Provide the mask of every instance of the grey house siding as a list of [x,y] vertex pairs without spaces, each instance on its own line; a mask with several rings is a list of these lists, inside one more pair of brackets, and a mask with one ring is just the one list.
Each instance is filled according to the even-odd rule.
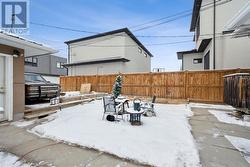
[[37,66],[27,65],[25,65],[25,72],[35,73],[39,74],[55,76],[67,75],[67,69],[65,68],[57,68],[57,62],[66,63],[67,63],[67,59],[65,58],[60,57],[52,55],[43,55],[45,56],[40,56],[34,57],[32,58],[37,58]]
[[67,59],[66,58],[51,56],[51,67],[50,65],[51,69],[50,68],[51,72],[52,75],[56,75],[56,74],[61,76],[62,75],[67,75],[67,69],[65,68],[61,69],[57,68],[57,62],[66,64],[67,63]]

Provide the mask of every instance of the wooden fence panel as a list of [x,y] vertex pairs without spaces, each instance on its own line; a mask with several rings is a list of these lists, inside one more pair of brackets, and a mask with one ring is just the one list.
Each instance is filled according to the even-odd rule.
[[176,99],[184,99],[185,97],[185,76],[184,72],[170,72],[172,73],[167,73],[165,74],[166,88],[166,96],[167,98]]
[[[190,71],[176,72],[154,73],[123,74],[121,74],[123,77],[123,83],[122,94],[128,95],[143,96],[151,96],[155,95],[160,98],[183,99],[189,99],[194,101],[215,102],[223,102],[224,92],[224,80],[223,76],[234,73],[245,72],[250,73],[250,69],[235,69],[231,70],[226,70],[204,71]],[[73,76],[61,77],[60,80],[62,91],[73,91],[80,90],[81,84],[86,83],[90,83],[92,86],[92,90],[95,91],[111,93],[112,89],[116,76],[116,74],[111,75],[107,75],[81,76]]]
[[166,90],[167,92],[166,83],[166,78],[164,73],[151,73],[151,83],[153,83],[149,86],[151,86],[151,95],[154,95],[161,98],[165,98],[166,96]]

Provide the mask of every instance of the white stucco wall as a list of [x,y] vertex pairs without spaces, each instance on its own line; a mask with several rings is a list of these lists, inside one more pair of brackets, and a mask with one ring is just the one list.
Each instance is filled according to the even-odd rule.
[[81,61],[86,61],[90,60],[107,58],[112,57],[124,57],[125,55],[125,48],[123,47],[109,47],[112,46],[121,46],[125,45],[125,40],[124,33],[120,34],[113,35],[110,35],[102,37],[74,43],[70,44],[70,62],[73,63]]
[[[85,41],[82,41],[70,44],[70,52],[69,50],[70,56],[69,63],[75,63],[83,61],[88,61],[102,59],[115,58],[125,58],[129,60],[128,62],[120,62],[106,63],[86,65],[80,65],[69,67],[68,75],[91,75],[102,74],[125,73],[147,72],[151,72],[151,58],[148,54],[145,58],[143,49],[141,54],[139,52],[137,43],[133,40],[125,33],[120,33],[122,34],[117,34],[93,39]],[[98,47],[102,45],[104,47]],[[107,47],[111,45],[112,47]],[[114,46],[119,46],[115,48]]]
[[96,64],[87,65],[75,66],[69,67],[69,70],[68,75],[72,76],[83,75],[94,75],[98,74],[99,75],[108,74],[112,74],[125,73],[124,68],[124,63],[122,62],[114,62],[116,63],[112,63]]
[[[124,64],[124,69],[126,73],[141,72],[150,72],[151,70],[151,58],[146,52],[142,50],[141,54],[139,51],[139,47],[135,41],[133,40],[128,36],[127,37],[125,41],[125,43],[127,46],[131,46],[133,45],[135,47],[126,47],[125,50],[125,54],[127,59],[132,60]],[[146,57],[145,55],[146,53]]]
[[[216,42],[215,48],[216,50],[216,63],[215,65],[216,69],[221,69],[244,68],[250,68],[250,38],[246,37],[240,38],[233,38],[228,34],[222,35],[222,32],[226,30],[225,28],[231,20],[241,9],[249,0],[234,0],[220,5],[220,3],[225,2],[225,0],[218,3],[216,7]],[[196,44],[197,50],[203,38],[204,39],[213,38],[213,4],[209,7],[203,8],[200,12],[200,33],[201,35],[199,39]],[[203,57],[210,49],[210,69],[213,69],[213,39],[204,52]],[[202,5],[203,6],[209,3],[213,2],[213,0],[203,0]]]
[[203,60],[203,55],[199,53],[192,53],[190,54],[185,54],[183,57],[183,70],[188,70],[193,71],[198,70],[202,70],[204,69],[203,64],[204,63],[202,59],[202,63],[195,64],[193,63],[193,59],[202,58]]

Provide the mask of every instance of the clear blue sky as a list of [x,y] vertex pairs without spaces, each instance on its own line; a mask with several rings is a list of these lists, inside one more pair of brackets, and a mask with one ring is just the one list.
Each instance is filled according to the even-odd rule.
[[[30,21],[32,22],[76,29],[98,32],[103,32],[125,27],[129,27],[177,13],[185,10],[192,9],[193,0],[176,0],[172,1],[168,0],[70,0],[30,0]],[[41,42],[53,47],[61,52],[57,54],[63,57],[67,57],[67,48],[64,41],[91,35],[91,34],[67,31],[34,25],[30,24],[30,35],[24,37]],[[158,67],[162,67],[168,70],[180,70],[180,63],[177,59],[176,52],[179,51],[192,49],[195,46],[193,42],[180,44],[157,46],[146,46],[148,49],[154,56],[152,60],[152,68]],[[130,30],[136,35],[193,35],[189,31],[191,16],[175,21],[142,31],[133,32],[133,29]],[[162,43],[167,43],[171,42],[192,40],[192,36],[188,38],[138,38],[143,44]]]

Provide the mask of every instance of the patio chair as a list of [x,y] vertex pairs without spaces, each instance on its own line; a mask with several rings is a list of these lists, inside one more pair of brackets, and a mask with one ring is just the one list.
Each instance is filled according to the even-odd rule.
[[149,116],[156,116],[154,108],[154,104],[156,100],[156,96],[153,96],[152,101],[153,102],[150,102],[142,103],[141,108],[142,109],[145,111],[144,114],[144,115]]
[[[103,96],[104,111],[102,119],[104,119],[105,115],[107,114],[112,115],[116,117],[115,119],[118,120],[119,112],[122,112],[122,104],[118,104],[118,105],[116,104],[115,99],[113,96],[105,96],[104,98]],[[122,118],[123,120],[123,115],[124,114],[120,115]]]

